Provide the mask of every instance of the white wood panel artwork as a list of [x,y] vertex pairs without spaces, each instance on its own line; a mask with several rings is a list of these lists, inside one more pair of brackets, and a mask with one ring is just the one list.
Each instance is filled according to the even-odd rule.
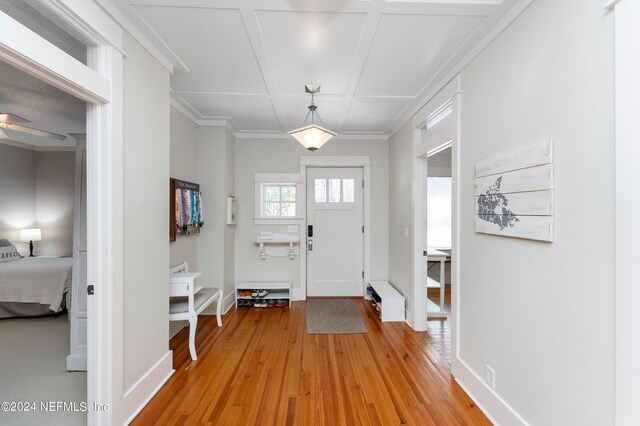
[[552,242],[553,238],[553,140],[540,142],[475,161],[475,179],[476,211],[475,228],[476,232],[512,237]]

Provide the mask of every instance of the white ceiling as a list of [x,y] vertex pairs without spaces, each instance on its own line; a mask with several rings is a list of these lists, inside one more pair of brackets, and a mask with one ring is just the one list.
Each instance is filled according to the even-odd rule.
[[174,73],[171,79],[172,100],[197,123],[204,124],[226,120],[236,127],[240,136],[254,134],[280,134],[301,126],[307,111],[309,96],[303,92],[306,83],[322,84],[322,90],[315,100],[325,126],[345,136],[358,137],[388,137],[424,102],[426,97],[515,4],[517,0],[410,0],[406,1],[378,0],[217,0],[111,0],[120,10],[174,65]]

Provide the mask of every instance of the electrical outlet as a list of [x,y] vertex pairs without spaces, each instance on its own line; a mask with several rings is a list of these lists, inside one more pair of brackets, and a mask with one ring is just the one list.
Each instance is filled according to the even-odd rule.
[[486,365],[486,381],[489,385],[491,388],[495,389],[495,372],[493,368],[492,368],[488,365]]
[[288,225],[287,230],[288,233],[298,233],[299,231],[299,226],[297,225]]

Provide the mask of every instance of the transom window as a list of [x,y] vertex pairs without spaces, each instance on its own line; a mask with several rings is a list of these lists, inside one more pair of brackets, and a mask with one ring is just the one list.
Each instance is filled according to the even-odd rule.
[[296,184],[262,184],[262,217],[267,218],[290,218],[296,216]]
[[316,203],[323,203],[327,202],[332,203],[337,203],[341,202],[346,203],[355,203],[355,194],[354,189],[355,183],[355,179],[342,179],[332,178],[326,179],[322,178],[320,179],[315,179],[314,186],[314,199]]

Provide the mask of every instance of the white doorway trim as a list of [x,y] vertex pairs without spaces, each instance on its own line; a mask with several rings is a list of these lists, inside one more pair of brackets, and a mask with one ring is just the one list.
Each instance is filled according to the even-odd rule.
[[[95,3],[81,0],[37,0],[48,13],[81,36],[88,47],[88,67],[82,64],[0,11],[0,55],[3,60],[43,81],[87,102],[87,171],[88,283],[95,285],[95,295],[88,299],[88,407],[96,403],[109,407],[101,411],[88,410],[88,421],[90,425],[122,424],[122,378],[123,374],[122,355],[122,239],[123,235],[122,202],[122,32],[119,26]],[[25,37],[20,40],[15,36],[16,31]]]
[[451,331],[452,359],[457,358],[457,302],[459,251],[458,237],[459,219],[459,204],[458,200],[459,188],[459,111],[460,77],[458,76],[449,83],[430,101],[426,104],[412,120],[413,180],[412,184],[413,210],[412,218],[413,226],[412,245],[413,249],[412,264],[413,299],[412,309],[413,315],[408,320],[409,324],[417,331],[423,331],[427,330],[426,293],[426,287],[424,278],[426,273],[424,251],[426,247],[426,202],[427,156],[438,150],[449,138],[442,140],[437,138],[425,141],[424,136],[428,121],[450,105],[452,109],[453,129],[450,136],[452,153],[452,217],[451,278],[452,290]]
[[638,419],[637,404],[640,399],[640,363],[640,312],[637,308],[640,292],[637,276],[637,245],[640,238],[640,224],[637,219],[637,213],[640,208],[640,190],[636,184],[640,179],[640,170],[637,166],[637,160],[640,156],[640,127],[636,116],[640,108],[640,58],[635,41],[640,39],[640,28],[638,24],[640,17],[640,3],[636,0],[609,1],[607,7],[615,10],[615,192],[615,306],[616,318],[615,412],[615,425],[636,424]]
[[[363,216],[364,230],[364,278],[365,288],[371,277],[370,273],[371,267],[371,187],[370,183],[371,165],[371,161],[369,156],[316,155],[300,155],[300,175],[303,182],[304,188],[306,188],[306,177],[307,167],[362,167],[364,183],[363,200],[364,218]],[[306,245],[301,243],[300,250],[300,276],[301,294],[298,295],[297,299],[305,300],[307,293],[306,276],[307,278],[306,264],[307,260],[306,251]],[[306,190],[303,198],[299,201],[304,208],[303,215],[305,219],[300,231],[301,242],[306,240]]]

